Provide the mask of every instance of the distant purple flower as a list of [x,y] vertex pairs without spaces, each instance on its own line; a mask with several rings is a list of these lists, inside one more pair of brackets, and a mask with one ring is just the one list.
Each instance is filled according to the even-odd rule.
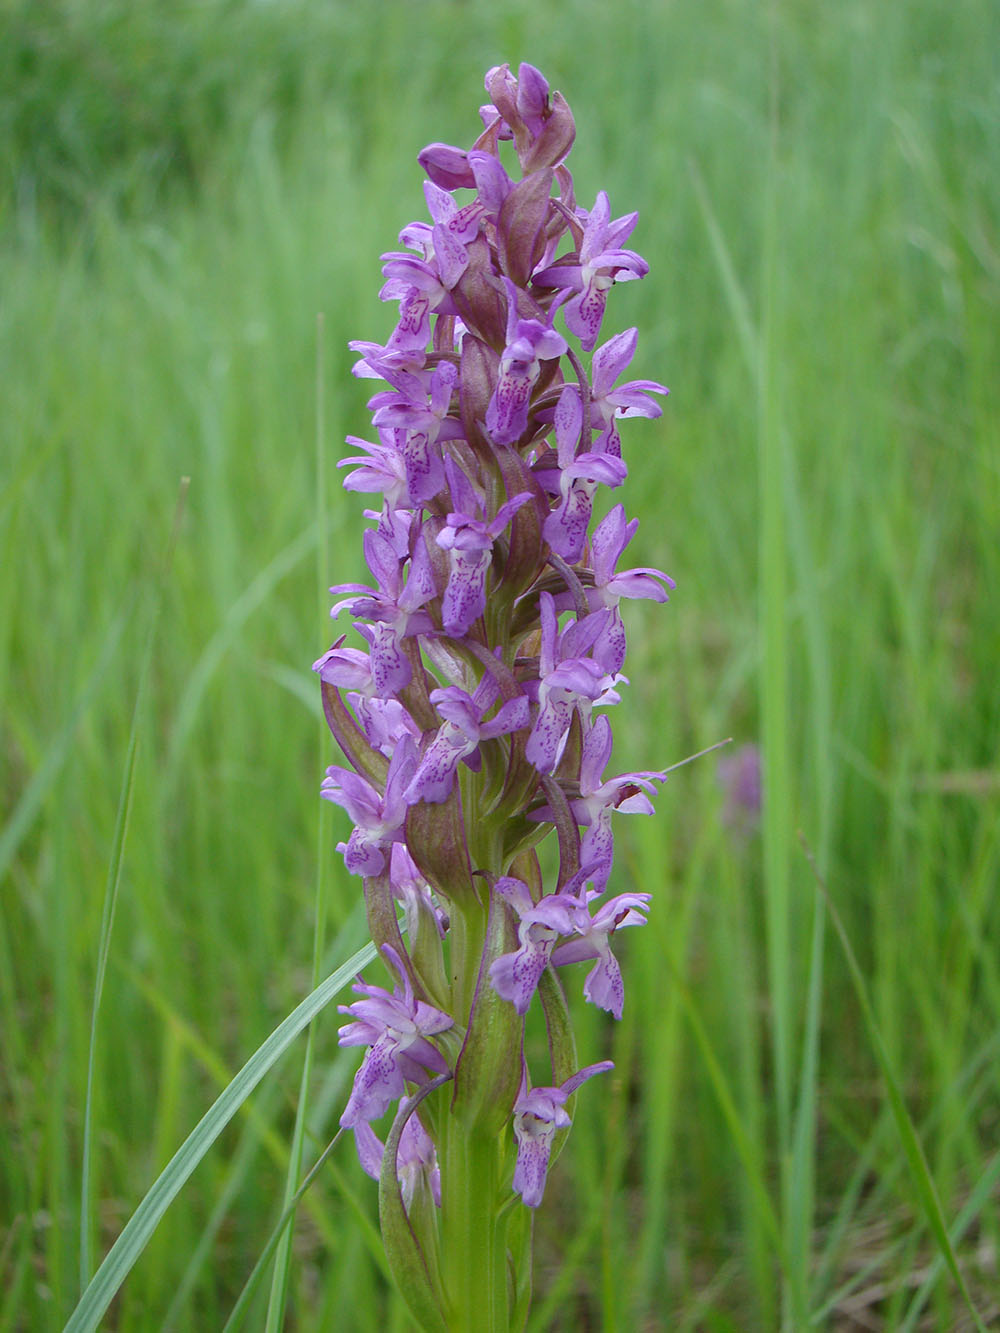
[[343,636],[313,664],[313,670],[319,674],[321,679],[340,688],[354,689],[368,697],[375,691],[372,677],[370,655],[358,649],[342,647],[343,641]]
[[564,1108],[569,1096],[590,1077],[613,1068],[613,1062],[603,1061],[583,1068],[558,1087],[536,1087],[522,1092],[515,1104],[513,1126],[518,1149],[513,1181],[513,1187],[528,1207],[537,1208],[542,1201],[553,1140],[557,1131],[569,1127],[572,1121]]
[[355,1078],[351,1095],[339,1122],[347,1127],[380,1118],[395,1100],[404,1094],[406,1081],[421,1084],[428,1081],[428,1074],[444,1074],[449,1070],[445,1059],[428,1038],[452,1027],[454,1022],[447,1014],[415,998],[407,975],[398,955],[390,945],[383,945],[382,953],[402,980],[392,993],[359,980],[352,988],[367,998],[339,1008],[340,1012],[352,1015],[356,1021],[339,1028],[339,1045],[364,1045],[369,1047]]
[[735,752],[720,759],[718,766],[718,779],[727,797],[723,817],[726,823],[734,827],[753,828],[759,820],[762,801],[762,789],[761,756],[758,746],[750,743],[738,748]]

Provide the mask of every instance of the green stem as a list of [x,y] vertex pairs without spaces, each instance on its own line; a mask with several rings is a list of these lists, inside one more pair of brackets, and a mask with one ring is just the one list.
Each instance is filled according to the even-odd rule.
[[507,1333],[509,1326],[507,1285],[505,1266],[505,1222],[498,1219],[501,1145],[497,1135],[486,1136],[467,1129],[454,1117],[446,1117],[441,1157],[442,1189],[441,1221],[443,1272],[448,1308],[448,1325],[452,1333]]

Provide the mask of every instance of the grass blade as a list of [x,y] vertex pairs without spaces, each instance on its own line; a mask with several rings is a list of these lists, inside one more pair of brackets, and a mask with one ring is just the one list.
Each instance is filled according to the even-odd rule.
[[[276,1253],[264,1333],[278,1333],[282,1325],[287,1297],[293,1228],[286,1228],[286,1220],[292,1217],[305,1186],[299,1184],[303,1153],[305,1128],[313,1061],[313,1030],[310,1026],[307,1038],[284,1194],[285,1210],[272,1248]],[[324,318],[320,312],[316,319],[315,436],[317,559],[317,587],[325,589],[328,582],[328,556],[324,435],[324,406],[322,373]],[[329,804],[316,802],[317,836],[312,974],[312,984],[317,986],[321,974],[326,898],[326,862],[323,854]],[[319,721],[319,770],[323,769],[330,735],[322,714]],[[321,620],[326,609],[327,593],[323,592],[319,609]],[[307,1179],[315,1175],[316,1166]]]
[[83,1129],[80,1212],[80,1291],[84,1290],[92,1274],[91,1217],[91,1182],[93,1097],[98,1021],[123,864],[134,788],[135,764],[140,713],[145,693],[164,588],[179,530],[189,483],[189,477],[182,477],[163,564],[155,583],[155,593],[135,697],[104,896],[90,1023]]
[[675,963],[668,955],[667,960],[672,980],[688,1017],[696,1043],[701,1053],[717,1101],[745,1170],[758,1214],[759,1220],[771,1241],[781,1269],[787,1276],[789,1263],[780,1225],[771,1200],[757,1154],[740,1118],[734,1097],[723,1067],[716,1054],[694,1000]]
[[325,980],[286,1017],[255,1052],[199,1122],[154,1183],[130,1219],[81,1297],[80,1301],[66,1325],[63,1333],[93,1333],[126,1277],[144,1249],[165,1212],[203,1157],[259,1082],[302,1031],[348,983],[353,976],[377,956],[373,945],[367,944]]
[[808,845],[800,833],[800,840],[840,942],[877,1061],[885,1081],[889,1104],[895,1121],[898,1135],[928,1224],[950,1273],[970,1312],[979,1333],[987,1332],[960,1270],[934,1183],[920,1140],[904,1100],[876,1019],[859,964],[839,914],[819,873]]
[[[268,1263],[282,1241],[288,1234],[288,1226],[294,1215],[300,1200],[314,1180],[340,1138],[343,1131],[339,1130],[285,1204],[282,1214],[257,1260],[223,1328],[222,1333],[234,1333],[241,1325],[244,1316]],[[268,1312],[270,1318],[275,1288],[272,1281],[272,1294]]]

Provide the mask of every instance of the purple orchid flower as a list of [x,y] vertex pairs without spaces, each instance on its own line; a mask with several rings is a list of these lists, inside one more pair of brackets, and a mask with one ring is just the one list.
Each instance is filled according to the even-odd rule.
[[[620,504],[613,507],[593,532],[590,547],[593,586],[585,590],[591,612],[608,611],[608,617],[594,646],[593,653],[611,675],[620,672],[626,655],[626,636],[619,608],[620,599],[644,598],[663,603],[668,600],[667,588],[674,589],[675,581],[662,571],[651,567],[638,567],[618,572],[615,566],[638,528],[638,519],[626,523],[624,507]],[[562,594],[556,601],[557,609],[562,610],[572,604],[568,594]]]
[[416,348],[391,348],[366,340],[352,340],[347,344],[351,350],[360,353],[360,358],[352,367],[352,373],[356,378],[384,380],[401,389],[400,378],[408,376],[420,378],[426,364],[427,355],[423,346]]
[[476,182],[469,163],[469,154],[464,150],[439,142],[435,142],[423,148],[416,158],[432,181],[443,190],[451,191],[460,188],[475,188]]
[[558,1087],[536,1087],[527,1092],[524,1082],[514,1108],[513,1128],[519,1146],[513,1180],[513,1189],[520,1194],[525,1205],[534,1208],[540,1205],[544,1192],[553,1139],[558,1130],[568,1128],[572,1122],[564,1108],[569,1096],[589,1078],[613,1068],[613,1061],[602,1061],[583,1068]]
[[328,651],[313,663],[312,669],[319,674],[321,679],[339,688],[356,690],[366,697],[370,697],[375,688],[371,670],[370,654],[357,649],[342,647],[345,636],[341,636]]
[[505,276],[504,281],[508,294],[506,345],[501,359],[499,378],[488,406],[485,423],[490,436],[498,444],[511,444],[526,430],[531,390],[540,373],[540,361],[564,355],[568,347],[565,338],[554,330],[550,322],[546,325],[535,319],[520,319],[517,312],[517,290],[511,280]]
[[433,498],[445,483],[440,444],[447,440],[462,439],[463,427],[456,418],[448,416],[457,377],[456,367],[448,360],[436,365],[427,388],[413,375],[399,379],[400,391],[375,395],[368,404],[373,411],[372,422],[380,429],[390,427],[396,430],[396,445],[402,455],[409,492],[415,502],[423,504]]
[[358,594],[336,601],[330,615],[336,617],[345,606],[355,616],[367,617],[372,625],[357,624],[357,628],[371,647],[371,667],[376,695],[390,698],[408,685],[412,675],[410,664],[401,648],[402,640],[411,635],[430,632],[434,627],[429,615],[420,608],[437,593],[424,541],[416,540],[408,580],[403,585],[403,565],[389,541],[379,532],[369,530],[364,533],[363,543],[367,562],[378,586],[374,589],[356,584],[334,585],[330,593],[348,592]]
[[368,696],[362,693],[348,692],[346,698],[352,709],[369,745],[391,759],[403,738],[409,734],[417,743],[421,738],[421,730],[400,701],[395,698],[386,699]]
[[498,158],[491,153],[479,151],[473,151],[468,154],[469,165],[474,175],[474,182],[486,217],[495,223],[498,218],[502,205],[513,187],[513,183]]
[[[382,255],[382,271],[386,281],[379,294],[380,301],[400,300],[399,321],[387,343],[387,349],[394,351],[424,350],[430,339],[430,318],[432,314],[456,314],[449,288],[457,281],[468,262],[461,238],[467,234],[470,241],[478,227],[478,215],[473,225],[468,218],[463,218],[455,229],[448,229],[459,210],[449,213],[440,200],[441,191],[431,184],[431,189],[437,191],[431,211],[436,223],[433,228],[424,223],[414,222],[400,232],[400,241],[418,251],[421,257],[403,252],[389,252]],[[436,252],[435,241],[442,245],[441,255]]]
[[613,687],[615,682],[600,662],[583,654],[591,650],[606,622],[608,612],[599,612],[572,623],[560,633],[552,594],[543,591],[540,595],[541,647],[537,693],[539,709],[526,745],[526,757],[543,775],[554,771],[562,754],[574,711],[578,710],[586,720],[594,703],[617,703],[620,699]]
[[514,137],[519,161],[525,172],[561,163],[569,153],[575,137],[575,126],[569,107],[558,92],[549,97],[548,83],[538,69],[522,61],[516,79],[506,63],[489,70],[484,84],[492,100],[491,104],[479,109],[488,133],[493,131],[499,116],[500,122],[496,129],[500,138]]
[[[585,979],[584,997],[620,1020],[623,1012],[624,986],[619,965],[610,948],[610,937],[617,929],[646,923],[645,913],[652,895],[648,893],[625,893],[608,900],[591,918],[588,905],[574,910],[574,928],[577,937],[556,948],[551,957],[552,964],[560,966],[579,961],[596,959],[597,963]],[[587,904],[601,895],[596,891],[587,891]]]
[[530,719],[530,706],[526,696],[506,701],[491,720],[484,722],[483,717],[496,701],[499,687],[487,672],[472,696],[456,686],[432,690],[429,697],[444,721],[423,755],[406,792],[406,799],[412,803],[422,800],[431,803],[442,803],[450,794],[459,762],[463,761],[475,770],[480,768],[478,749],[481,742],[526,727]]
[[426,881],[413,861],[404,843],[397,842],[391,845],[390,866],[390,884],[393,895],[403,906],[407,929],[411,939],[415,937],[421,910],[427,909],[435,920],[440,938],[444,939],[449,923],[448,916],[437,903]]
[[484,612],[486,604],[486,577],[490,564],[494,539],[506,528],[519,508],[532,498],[530,492],[522,492],[500,506],[494,518],[488,523],[473,514],[473,509],[482,512],[482,503],[462,470],[448,458],[446,467],[454,508],[436,537],[437,545],[449,552],[450,572],[442,603],[442,623],[446,633],[461,638]]
[[587,829],[581,842],[580,858],[596,866],[591,877],[595,890],[602,893],[606,888],[613,862],[612,816],[612,812],[654,814],[654,808],[646,793],[655,793],[655,783],[666,781],[666,773],[657,770],[625,773],[601,783],[601,777],[612,751],[612,734],[609,719],[601,715],[584,734],[579,780],[580,797],[569,802],[576,821]]
[[615,382],[632,362],[637,345],[638,329],[631,328],[615,336],[596,350],[591,363],[591,424],[596,428],[602,428],[607,435],[607,451],[620,458],[621,443],[615,420],[628,417],[659,418],[662,414],[662,406],[649,396],[653,393],[667,395],[670,391],[665,385],[649,380],[634,380],[615,387]]
[[346,443],[364,451],[366,455],[353,455],[338,461],[337,467],[352,466],[354,470],[345,476],[342,487],[346,490],[365,493],[383,493],[385,506],[391,511],[409,509],[416,503],[409,490],[404,456],[396,446],[394,431],[384,429],[379,431],[380,443],[372,443],[351,435],[346,437]]
[[[418,1112],[409,1117],[401,1133],[397,1153],[397,1177],[400,1183],[404,1206],[409,1211],[422,1184],[428,1188],[436,1205],[441,1207],[441,1175],[434,1144],[419,1119]],[[365,1173],[377,1181],[380,1177],[384,1146],[368,1122],[363,1120],[352,1126],[360,1163]],[[404,1112],[411,1099],[402,1096],[399,1105]]]
[[[566,158],[576,131],[570,108],[533,65],[490,69],[482,130],[467,149],[434,143],[420,153],[428,218],[402,227],[399,250],[383,253],[382,299],[400,305],[388,342],[353,341],[355,377],[373,380],[369,440],[349,435],[344,489],[374,497],[364,540],[368,582],[335,586],[332,614],[350,613],[361,649],[337,641],[316,661],[328,724],[348,758],[327,770],[320,794],[346,811],[353,829],[340,847],[348,872],[363,877],[369,928],[394,977],[388,989],[359,982],[339,1041],[364,1050],[341,1123],[353,1131],[363,1169],[378,1177],[385,1150],[373,1123],[399,1099],[397,1189],[383,1190],[380,1209],[387,1259],[419,1322],[478,1327],[480,1273],[466,1271],[464,1258],[495,1262],[493,1226],[510,1204],[510,1176],[500,1170],[512,1126],[518,1148],[512,1186],[528,1208],[540,1205],[553,1152],[569,1125],[568,1097],[609,1062],[589,1065],[557,1086],[532,1088],[524,1056],[525,1021],[538,993],[548,1003],[546,969],[584,961],[584,998],[620,1019],[624,1002],[622,974],[611,947],[616,930],[646,922],[649,893],[608,894],[613,872],[615,812],[648,814],[663,772],[641,771],[610,776],[611,724],[594,710],[618,703],[626,643],[619,602],[635,596],[665,602],[673,582],[656,568],[617,569],[636,530],[619,504],[597,523],[598,486],[618,487],[626,478],[618,426],[628,416],[658,417],[665,385],[627,378],[639,337],[634,328],[599,342],[607,295],[614,282],[645,277],[646,260],[627,247],[637,215],[614,218],[603,190],[590,211],[579,208]],[[557,1078],[576,1066],[572,1034],[561,1021],[549,1024],[550,1062]],[[530,1270],[530,1226],[506,1233],[512,1272]],[[467,1216],[447,1205],[439,1228],[428,1201],[441,1199],[441,1173],[449,1200],[488,1191]],[[462,1147],[465,1133],[495,1147],[494,1167]],[[550,888],[550,860],[530,850],[548,834],[559,863]],[[446,1080],[453,1086],[418,1106],[405,1100]],[[497,1324],[512,1310],[501,1282],[492,1309]],[[590,352],[589,385],[579,358]]]
[[344,808],[355,825],[347,844],[338,844],[337,850],[343,852],[346,868],[350,873],[371,876],[382,874],[386,864],[385,851],[392,843],[403,840],[407,804],[404,794],[416,768],[417,752],[413,737],[407,734],[399,742],[390,760],[384,794],[354,771],[331,765],[321,786],[321,796]]
[[585,451],[577,453],[583,418],[581,401],[576,386],[566,385],[562,391],[555,410],[554,423],[558,447],[560,502],[549,514],[544,524],[543,535],[552,549],[564,559],[573,562],[580,559],[592,513],[593,497],[599,482],[614,488],[623,482],[627,474],[627,468],[620,458],[606,452]]
[[607,193],[599,191],[594,208],[586,218],[577,263],[560,261],[535,273],[534,284],[548,287],[567,288],[575,293],[564,308],[567,327],[578,337],[585,351],[593,350],[599,333],[609,288],[616,282],[643,278],[648,272],[648,263],[634,251],[622,248],[638,220],[637,212],[612,221]]
[[428,180],[424,185],[425,198],[434,224],[428,230],[425,224],[412,224],[400,234],[400,242],[415,248],[414,243],[418,238],[424,242],[425,258],[435,260],[443,285],[450,290],[456,285],[469,264],[468,246],[478,233],[483,206],[479,199],[460,208],[449,192]]
[[340,1120],[341,1126],[350,1127],[380,1118],[394,1101],[405,1093],[405,1082],[422,1084],[428,1081],[428,1073],[443,1074],[449,1070],[442,1053],[427,1039],[452,1027],[454,1022],[449,1015],[422,1001],[416,1000],[407,974],[398,955],[391,945],[384,944],[381,952],[401,980],[392,993],[379,986],[368,985],[360,978],[351,989],[367,998],[339,1008],[340,1012],[352,1015],[356,1021],[340,1027],[338,1041],[341,1046],[362,1045],[369,1047],[355,1078],[350,1098]]
[[575,909],[585,908],[585,900],[576,897],[595,867],[586,865],[556,893],[545,895],[535,904],[528,887],[522,880],[512,876],[501,877],[495,882],[494,891],[508,903],[519,919],[518,933],[519,947],[517,951],[499,956],[489,967],[490,982],[499,995],[513,1004],[518,1014],[525,1014],[559,937],[572,935],[574,931]]

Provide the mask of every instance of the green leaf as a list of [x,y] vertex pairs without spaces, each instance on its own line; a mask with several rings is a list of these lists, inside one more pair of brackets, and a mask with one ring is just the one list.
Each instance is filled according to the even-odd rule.
[[969,1310],[979,1333],[986,1331],[959,1267],[937,1192],[923,1149],[890,1061],[888,1051],[879,1029],[859,964],[839,914],[817,869],[805,840],[800,833],[800,839],[841,944],[875,1055],[885,1081],[888,1099],[902,1147],[925,1217],[951,1275]]
[[193,1130],[149,1190],[85,1290],[63,1333],[90,1333],[98,1328],[99,1322],[130,1271],[148,1243],[165,1212],[213,1143],[266,1073],[317,1014],[345,987],[352,977],[376,957],[373,945],[367,944],[339,968],[297,1006],[254,1053]]

